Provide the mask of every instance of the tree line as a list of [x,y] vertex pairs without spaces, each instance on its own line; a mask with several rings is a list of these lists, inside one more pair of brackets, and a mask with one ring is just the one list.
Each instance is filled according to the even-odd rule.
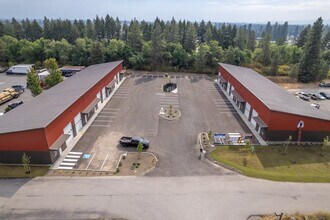
[[[222,62],[237,65],[250,67],[265,75],[288,75],[304,82],[319,80],[327,76],[330,64],[329,40],[330,40],[329,28],[323,26],[321,18],[316,21],[313,26],[291,26],[286,22],[282,24],[268,22],[257,30],[255,25],[215,24],[209,21],[193,22],[182,20],[177,21],[173,18],[169,21],[164,21],[157,18],[154,22],[139,21],[135,19],[128,22],[123,22],[108,15],[104,18],[97,16],[92,20],[75,20],[49,19],[45,17],[42,24],[35,20],[25,19],[19,22],[14,18],[0,22],[0,60],[1,64],[23,63],[34,63],[41,66],[43,61],[50,58],[55,58],[60,65],[88,65],[117,60],[123,60],[126,67],[141,70],[190,71],[205,73],[213,73],[217,71],[217,63]],[[290,29],[299,36],[288,41],[288,33]],[[300,77],[302,73],[306,77]]]

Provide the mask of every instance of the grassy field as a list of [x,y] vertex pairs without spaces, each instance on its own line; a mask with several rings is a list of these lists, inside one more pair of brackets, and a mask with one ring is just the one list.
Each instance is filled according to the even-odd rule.
[[245,146],[221,146],[211,152],[211,157],[215,160],[240,170],[243,174],[247,176],[278,181],[305,182],[330,182],[330,154],[329,150],[323,157],[319,155],[321,147],[319,146],[289,146],[288,153],[284,156],[282,155],[283,147],[279,146],[255,146],[255,151],[253,154],[249,148],[246,154]]
[[13,178],[32,177],[41,176],[45,175],[48,170],[49,170],[49,166],[31,166],[31,171],[33,171],[29,174],[25,174],[24,170],[22,165],[0,165],[0,178]]

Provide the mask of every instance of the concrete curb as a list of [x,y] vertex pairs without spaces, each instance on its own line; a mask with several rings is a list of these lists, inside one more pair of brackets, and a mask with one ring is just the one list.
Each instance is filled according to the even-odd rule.
[[109,97],[107,97],[95,113],[82,130],[78,132],[78,133],[69,144],[66,149],[65,149],[57,160],[53,165],[51,165],[50,169],[57,169],[60,165],[61,163],[67,155],[75,146],[79,141],[98,115],[103,109],[106,105],[111,99],[112,97],[124,82],[126,79],[126,77],[124,77],[120,82],[117,87],[116,86],[112,93]]
[[[242,174],[243,176],[243,173],[235,168],[232,167],[220,162],[213,160],[213,158],[211,158],[210,154],[212,151],[211,152],[207,152],[203,147],[201,140],[201,136],[203,133],[206,134],[208,133],[202,132],[198,134],[198,142],[200,146],[200,150],[201,149],[205,152],[207,153],[204,154],[207,159],[212,163],[222,167],[226,169],[230,170],[238,174]],[[208,136],[207,137],[208,139]]]
[[180,110],[178,109],[176,109],[180,112],[179,113],[178,117],[174,118],[167,118],[160,114],[159,113],[159,117],[165,120],[169,121],[173,121],[179,119],[181,116],[182,115]]
[[[126,152],[122,154],[121,155],[119,159],[117,164],[116,169],[114,172],[117,172],[115,171],[119,168],[119,164],[121,161],[124,154],[125,156],[128,154],[136,154],[136,152]],[[156,165],[158,161],[158,159],[153,153],[147,152],[140,152],[143,154],[148,154],[152,156],[156,159]],[[155,167],[155,166],[153,167],[148,170],[144,172],[140,175],[138,176],[143,176],[147,173],[154,169]],[[121,176],[119,175],[115,174],[118,176]]]

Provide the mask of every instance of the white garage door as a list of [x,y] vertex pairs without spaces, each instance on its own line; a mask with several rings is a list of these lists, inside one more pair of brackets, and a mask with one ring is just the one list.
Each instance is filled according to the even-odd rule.
[[233,100],[233,96],[234,98],[232,91],[235,89],[234,86],[231,86],[231,95],[230,95]]
[[229,95],[231,85],[228,81],[227,90],[227,91]]
[[73,131],[71,123],[71,121],[64,129],[63,131],[65,135],[66,134],[70,135],[70,136],[66,141],[67,145],[73,138]]
[[74,118],[75,127],[77,132],[79,132],[82,128],[83,127],[82,122],[81,113],[78,113]]
[[250,105],[247,101],[245,107],[245,112],[244,113],[247,118],[249,118],[251,106]]
[[[99,93],[97,93],[96,97],[100,99],[101,99],[101,95],[100,91]],[[98,102],[98,108],[100,106],[101,102],[101,100]]]
[[105,86],[102,90],[102,99],[105,100],[106,98],[106,91]]
[[251,122],[254,126],[255,127],[256,127],[256,123],[254,119],[252,118],[258,116],[258,114],[253,108],[252,115]]

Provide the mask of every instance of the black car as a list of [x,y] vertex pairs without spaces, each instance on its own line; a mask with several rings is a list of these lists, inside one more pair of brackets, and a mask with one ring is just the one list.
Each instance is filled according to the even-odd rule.
[[136,148],[140,142],[141,144],[142,142],[143,148],[144,149],[149,147],[149,141],[145,139],[142,137],[136,137],[138,136],[131,137],[127,137],[123,136],[120,140],[120,144],[124,147],[134,147]]
[[8,105],[8,108],[9,106],[12,110],[13,109],[22,104],[23,104],[23,101],[16,101],[18,102],[14,102]]
[[12,88],[16,90],[14,91],[21,93],[25,91],[25,89],[23,85],[13,85]]
[[324,98],[329,99],[330,99],[330,94],[328,93],[322,92],[318,93],[324,97]]
[[326,83],[320,83],[319,86],[322,87],[330,87],[330,82]]

